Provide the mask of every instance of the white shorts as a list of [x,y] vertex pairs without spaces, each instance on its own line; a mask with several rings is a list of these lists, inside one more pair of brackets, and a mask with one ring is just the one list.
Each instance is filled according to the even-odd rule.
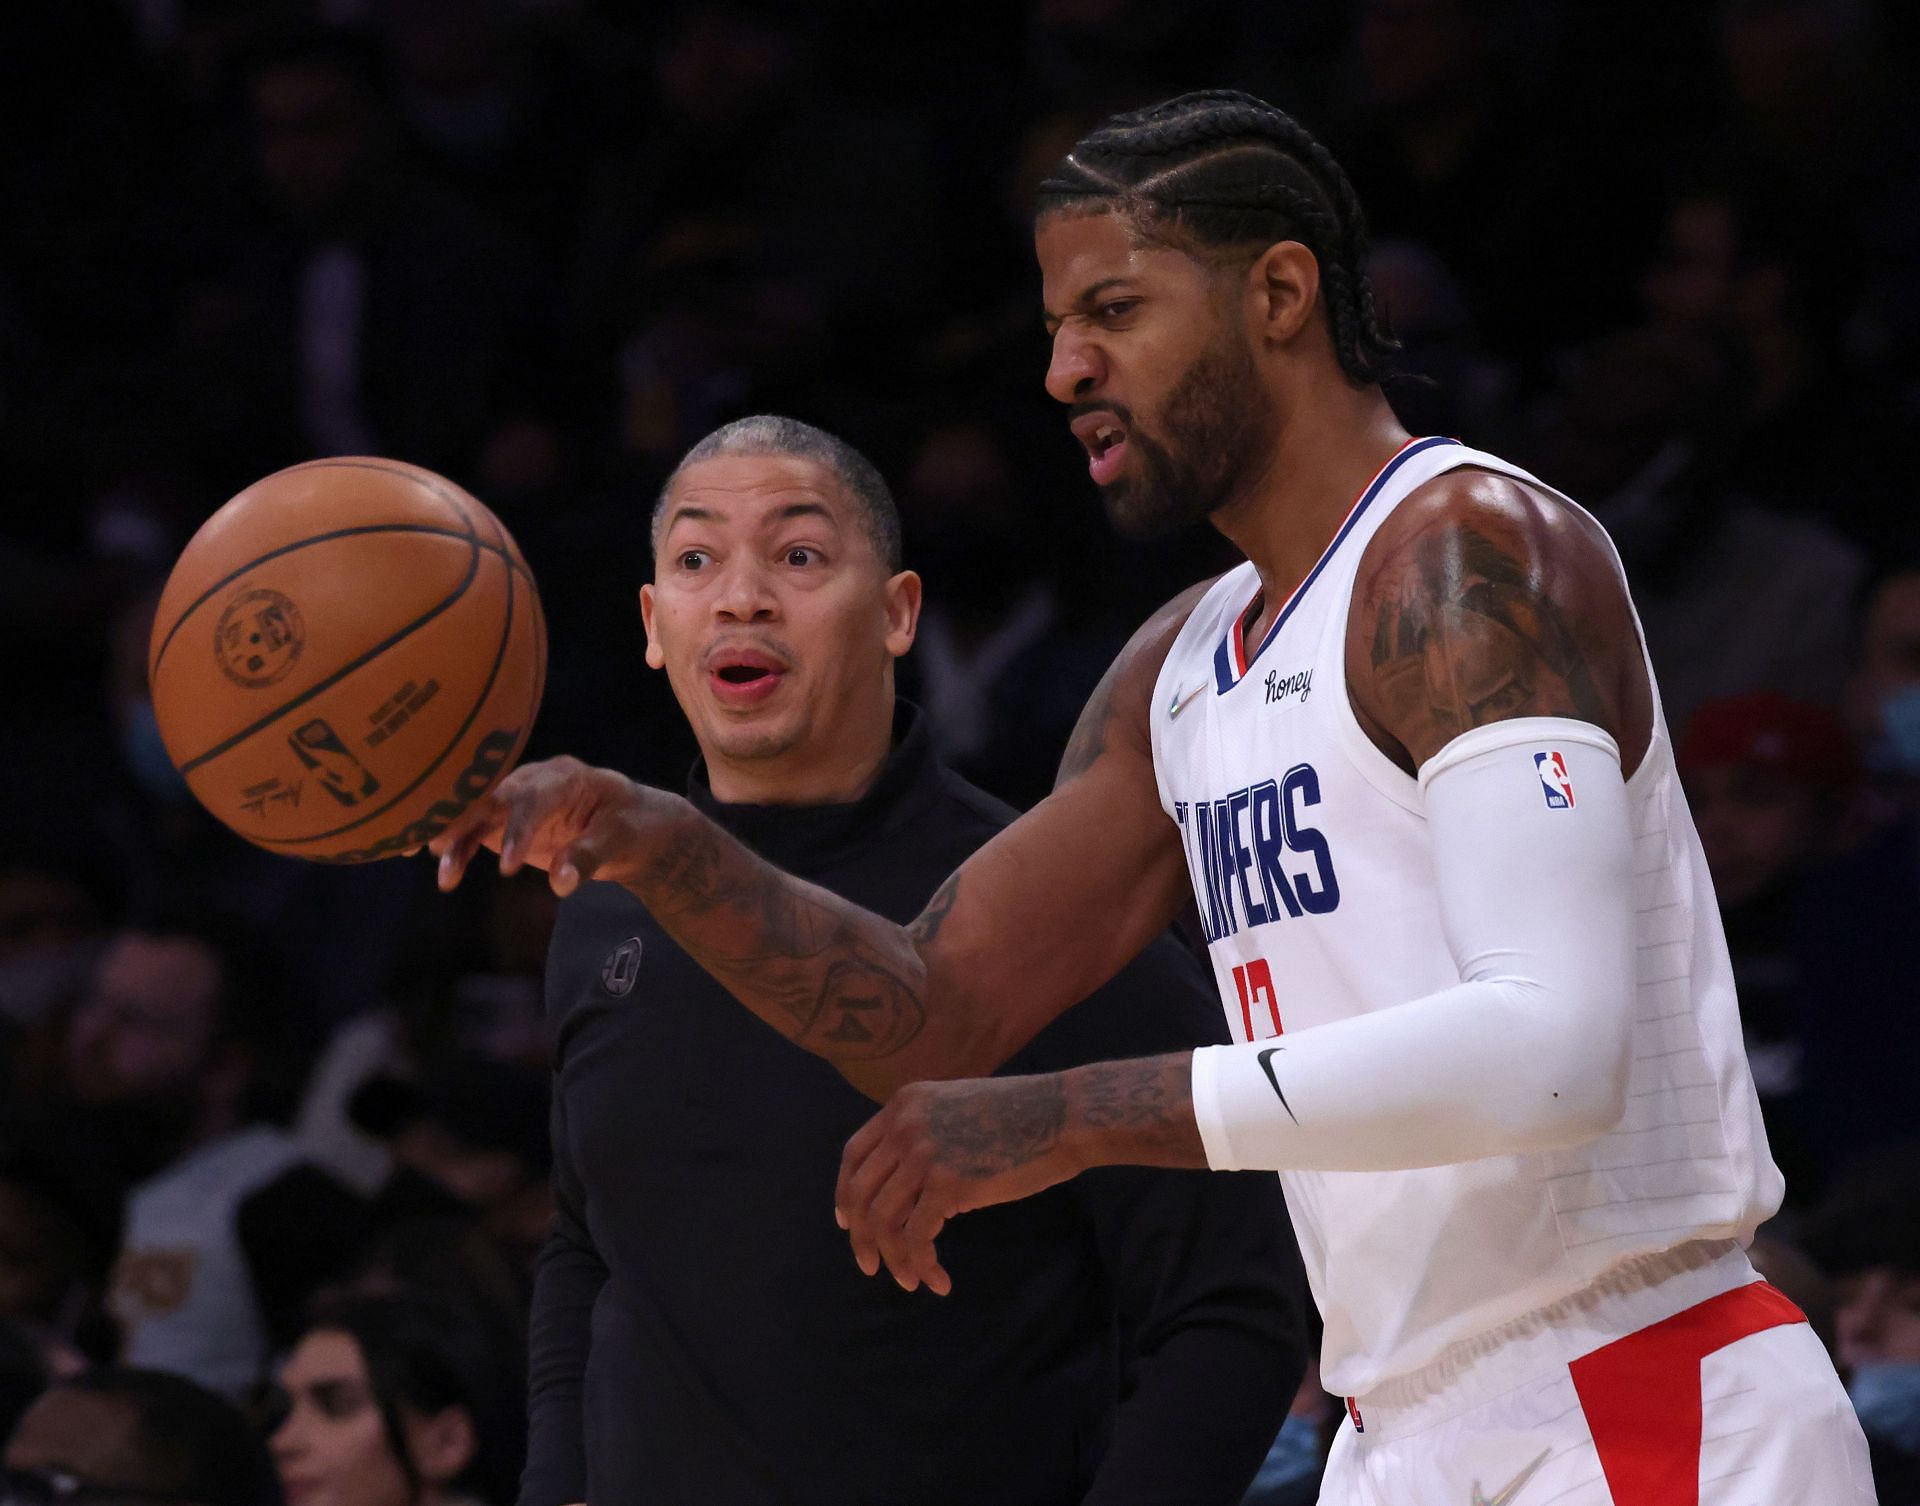
[[1406,1414],[1355,1403],[1334,1444],[1320,1495],[1321,1506],[1813,1506],[1873,1506],[1875,1499],[1864,1437],[1825,1349],[1792,1303],[1765,1282],[1756,1282],[1723,1293],[1447,1416],[1428,1406]]

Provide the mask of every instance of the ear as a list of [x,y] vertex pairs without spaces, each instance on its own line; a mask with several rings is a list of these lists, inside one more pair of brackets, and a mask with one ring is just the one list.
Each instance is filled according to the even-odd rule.
[[644,629],[647,641],[645,656],[646,664],[657,670],[664,669],[666,660],[655,631],[655,617],[656,595],[652,584],[643,584],[639,590],[639,600]]
[[906,654],[914,643],[923,597],[922,580],[915,571],[903,570],[889,579],[884,588],[887,632],[884,642],[889,653],[895,660]]
[[446,1485],[458,1477],[472,1463],[477,1451],[477,1438],[472,1418],[464,1407],[454,1404],[431,1416],[408,1415],[405,1430],[412,1458],[422,1480],[433,1485]]
[[1290,344],[1309,324],[1320,295],[1320,269],[1314,254],[1298,241],[1281,241],[1271,246],[1257,258],[1248,273],[1246,291],[1250,306],[1250,326],[1262,345],[1277,346]]

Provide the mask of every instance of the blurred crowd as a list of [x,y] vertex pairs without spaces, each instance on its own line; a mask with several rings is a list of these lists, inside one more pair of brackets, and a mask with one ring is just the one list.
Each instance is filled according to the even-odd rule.
[[1372,279],[1404,353],[1388,390],[1408,427],[1507,453],[1596,512],[1626,560],[1733,949],[1752,1062],[1789,1203],[1763,1234],[1762,1264],[1830,1338],[1881,1457],[1888,1506],[1920,1499],[1920,532],[1898,437],[1920,423],[1920,135],[1911,112],[1920,10],[1884,0],[987,0],[963,6],[582,0],[25,0],[0,15],[0,461],[0,631],[7,646],[0,803],[0,1441],[22,1480],[86,1445],[105,1483],[209,1501],[403,1502],[513,1499],[530,1261],[549,1220],[541,971],[554,904],[538,877],[437,894],[423,863],[327,870],[251,850],[198,811],[160,746],[142,670],[158,584],[199,521],[251,479],[319,453],[383,453],[446,472],[498,510],[533,563],[552,626],[551,680],[529,757],[565,751],[679,788],[694,750],[662,679],[644,669],[636,605],[653,493],[682,451],[721,421],[757,410],[805,417],[865,448],[894,485],[928,606],[904,679],[952,764],[1018,805],[1040,797],[1084,697],[1132,626],[1175,590],[1231,561],[1205,531],[1145,546],[1114,540],[1041,378],[1046,360],[1025,202],[1047,165],[1101,115],[1192,87],[1243,86],[1292,110],[1342,158],[1372,218]]

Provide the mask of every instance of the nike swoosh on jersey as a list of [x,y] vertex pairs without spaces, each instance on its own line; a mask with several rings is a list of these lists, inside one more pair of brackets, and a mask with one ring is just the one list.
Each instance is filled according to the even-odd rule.
[[[1295,1123],[1299,1122],[1277,1081],[1277,1078],[1269,1058],[1285,1049],[1284,1047],[1271,1047],[1257,1053],[1257,1059],[1281,1103]],[[1489,1506],[1499,1506],[1499,1503],[1489,1503]]]
[[1184,695],[1176,698],[1169,707],[1169,719],[1177,718],[1185,708],[1208,687],[1204,680]]
[[1504,1487],[1491,1497],[1483,1496],[1478,1482],[1474,1481],[1471,1506],[1509,1506],[1518,1492],[1546,1461],[1552,1452],[1548,1449],[1543,1451]]

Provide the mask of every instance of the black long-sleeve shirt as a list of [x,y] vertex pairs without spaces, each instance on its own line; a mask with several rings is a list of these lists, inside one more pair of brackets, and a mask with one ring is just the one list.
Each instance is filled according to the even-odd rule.
[[[675,945],[625,889],[601,882],[563,904],[548,962],[548,1010],[555,1041],[555,1228],[540,1261],[532,1319],[531,1442],[521,1506],[773,1506],[1063,1506],[1237,1503],[1280,1425],[1305,1365],[1304,1278],[1274,1176],[1104,1167],[1033,1198],[956,1218],[940,1237],[954,1292],[945,1299],[860,1275],[831,1210],[840,1149],[875,1108],[830,1067],[757,1021]],[[898,921],[915,916],[940,882],[1014,815],[937,764],[913,713],[903,707],[899,743],[875,787],[858,803],[824,808],[719,805],[696,770],[691,797],[707,814],[773,862]],[[1054,1023],[1004,1069],[1033,1073],[1225,1040],[1223,1017],[1196,960],[1164,937],[1108,985]]]

